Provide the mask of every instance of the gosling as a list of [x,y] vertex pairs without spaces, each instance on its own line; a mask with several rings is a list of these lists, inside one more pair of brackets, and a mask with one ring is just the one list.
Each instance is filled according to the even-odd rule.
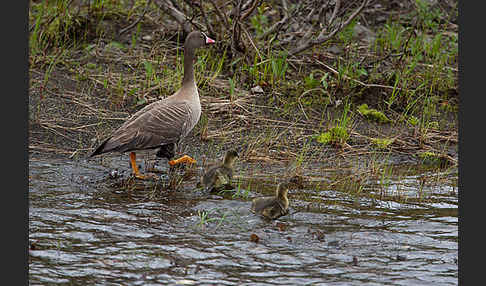
[[274,196],[254,198],[252,201],[251,211],[256,214],[261,215],[269,219],[276,219],[284,215],[288,214],[289,202],[287,195],[288,194],[289,184],[287,183],[279,183]]
[[239,157],[238,153],[234,150],[230,150],[226,152],[226,153],[223,161],[215,166],[211,167],[204,174],[201,179],[201,183],[206,190],[214,191],[218,191],[231,189],[235,188],[231,185],[231,181],[233,177],[233,171],[235,162],[237,157]]

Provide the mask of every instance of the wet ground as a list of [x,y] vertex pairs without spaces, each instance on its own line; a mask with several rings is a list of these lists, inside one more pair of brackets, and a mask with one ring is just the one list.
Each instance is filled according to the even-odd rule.
[[[237,195],[216,195],[193,189],[194,181],[184,184],[183,190],[160,193],[156,184],[152,190],[133,188],[115,182],[127,177],[128,163],[126,156],[107,156],[102,160],[82,160],[29,158],[29,285],[81,284],[86,285],[382,285],[458,285],[458,188],[454,183],[457,173],[427,173],[386,177],[386,183],[379,180],[367,183],[363,196],[331,189],[302,189],[289,191],[291,213],[271,223],[249,212],[251,198],[272,192],[274,186],[253,184],[248,188],[241,187]],[[424,175],[445,178],[440,184],[419,184]],[[109,175],[114,166],[125,166],[119,172],[120,178],[109,179]]]

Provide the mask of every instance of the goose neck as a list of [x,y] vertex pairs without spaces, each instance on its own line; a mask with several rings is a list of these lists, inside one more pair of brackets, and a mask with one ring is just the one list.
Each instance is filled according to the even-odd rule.
[[194,49],[189,48],[185,48],[184,51],[184,73],[182,85],[185,86],[194,85],[195,83],[194,70],[193,64],[195,55],[195,53]]

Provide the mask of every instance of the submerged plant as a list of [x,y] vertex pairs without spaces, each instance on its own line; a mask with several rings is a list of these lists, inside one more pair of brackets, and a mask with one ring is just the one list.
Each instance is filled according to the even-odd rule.
[[200,219],[198,224],[197,225],[202,228],[203,226],[212,221],[217,220],[217,218],[211,218],[208,216],[216,210],[212,209],[208,211],[202,210],[203,211],[199,210],[197,212],[199,219]]
[[248,199],[251,186],[251,183],[246,187],[244,191],[241,188],[241,180],[239,180],[238,183],[236,190],[237,191],[232,194],[232,199],[235,199],[240,197],[246,200],[247,199]]
[[[222,215],[220,210],[215,209],[211,209],[207,211],[203,210],[199,210],[197,211],[199,219],[199,221],[197,225],[201,228],[203,228],[209,223],[214,221],[218,221],[218,223],[215,227],[215,230],[216,229],[222,225],[222,223],[226,221],[226,218],[230,212],[229,211],[225,211]],[[221,217],[219,217],[213,216],[216,213],[221,214]],[[212,217],[208,217],[211,215]]]

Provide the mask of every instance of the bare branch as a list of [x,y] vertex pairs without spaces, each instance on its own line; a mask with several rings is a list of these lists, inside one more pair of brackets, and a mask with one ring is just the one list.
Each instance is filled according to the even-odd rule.
[[288,22],[290,15],[288,8],[287,2],[286,0],[282,0],[282,5],[284,8],[284,17],[280,20],[274,24],[267,30],[262,34],[258,36],[257,35],[257,39],[263,39],[267,37],[270,34],[276,31],[276,30],[280,30],[280,29],[283,25],[284,24]]
[[281,28],[283,25],[284,24],[288,22],[289,16],[287,13],[282,19],[274,24],[267,30],[262,34],[257,37],[257,39],[261,39],[265,38],[270,34]]
[[238,43],[240,42],[241,34],[241,27],[238,19],[239,19],[241,11],[242,4],[242,0],[239,0],[238,2],[233,9],[235,14],[234,15],[232,29],[231,46],[232,56],[236,55],[238,48]]
[[208,30],[211,35],[215,35],[214,30],[210,22],[209,22],[205,12],[202,4],[202,0],[200,0],[199,7],[198,7],[204,20],[206,26]]
[[255,9],[257,7],[261,4],[261,0],[255,0],[257,1],[253,1],[253,4],[251,8],[247,11],[240,17],[240,21],[242,21],[248,17]]
[[243,11],[245,11],[252,3],[253,5],[255,0],[250,0],[246,1],[244,4],[243,2],[240,8],[240,12]]
[[158,0],[154,0],[162,10],[163,10],[169,15],[177,22],[181,25],[185,33],[187,33],[191,32],[191,24],[187,19],[186,15],[176,8],[171,1]]
[[[307,41],[297,47],[293,49],[288,53],[291,55],[295,55],[316,45],[321,44],[333,37],[340,31],[350,23],[364,8],[370,0],[364,0],[360,6],[348,17],[348,19],[339,25],[329,33],[325,33],[327,29],[322,29],[317,38],[312,40]],[[336,1],[336,5],[337,3],[340,1]],[[338,11],[335,8],[334,11]]]
[[183,27],[185,33],[190,32],[191,28],[196,27],[207,30],[212,34],[219,33],[221,39],[227,39],[233,56],[246,50],[250,44],[257,48],[255,39],[261,40],[269,38],[278,39],[278,46],[290,50],[289,54],[294,55],[329,40],[351,23],[364,9],[372,0],[343,1],[339,0],[307,0],[297,1],[281,0],[274,4],[271,9],[262,11],[270,21],[264,25],[264,32],[256,35],[246,21],[264,1],[260,0],[210,0],[206,2],[212,8],[203,7],[204,1],[181,0],[178,7],[174,4],[177,0],[154,0],[160,7],[164,11]]
[[289,14],[288,13],[288,4],[286,0],[282,0],[282,5],[284,9],[285,13]]
[[257,47],[253,41],[250,34],[249,33],[242,25],[242,29],[245,33],[250,42],[254,48],[260,59],[263,59],[260,52],[259,51]]
[[[328,0],[326,4],[325,5],[321,5],[321,7],[319,11],[318,17],[320,24],[323,25],[326,21],[325,22],[326,14],[327,9],[328,11],[329,5],[330,0]],[[320,28],[323,28],[322,25]]]
[[222,13],[220,9],[216,4],[214,1],[215,0],[210,0],[210,1],[214,8],[216,12],[216,14],[219,18],[224,24],[224,27],[227,28],[229,24],[228,25],[228,20],[226,16],[226,14]]
[[334,9],[332,14],[327,24],[330,25],[331,25],[335,18],[337,14],[340,7],[340,3],[341,4],[340,0],[334,0],[336,1]]

